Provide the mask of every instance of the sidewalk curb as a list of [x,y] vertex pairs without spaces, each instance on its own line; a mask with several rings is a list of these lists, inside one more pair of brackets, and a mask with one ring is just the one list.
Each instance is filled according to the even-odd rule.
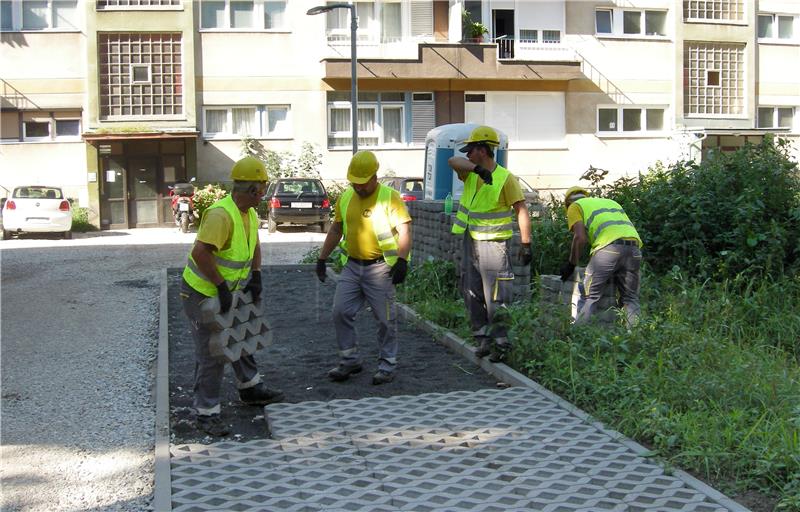
[[[545,388],[531,379],[502,363],[493,363],[486,358],[475,357],[475,348],[467,342],[446,329],[422,317],[407,305],[398,302],[397,307],[401,319],[415,324],[444,346],[503,382],[511,385],[530,388],[562,407],[583,421],[624,445],[639,456],[645,456],[650,450],[620,433],[607,427],[584,411]],[[683,470],[675,469],[671,473],[690,487],[704,494],[732,512],[751,512],[751,511]]]
[[160,298],[159,311],[159,338],[157,352],[157,363],[155,389],[156,410],[155,415],[155,436],[154,489],[153,510],[158,512],[171,510],[171,480],[169,406],[169,388],[168,311],[168,276],[167,269],[163,268],[161,274]]

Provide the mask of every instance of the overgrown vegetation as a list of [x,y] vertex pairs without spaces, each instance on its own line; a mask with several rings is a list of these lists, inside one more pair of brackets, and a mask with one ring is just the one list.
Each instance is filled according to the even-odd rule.
[[[800,279],[797,268],[800,263],[800,187],[797,164],[788,158],[785,144],[767,139],[757,146],[748,146],[732,154],[718,154],[704,163],[682,162],[669,167],[658,166],[642,177],[602,184],[603,172],[586,175],[600,195],[620,201],[643,237],[646,264],[642,284],[642,322],[630,331],[620,326],[572,326],[568,310],[534,300],[511,307],[515,345],[510,364],[618,430],[650,447],[657,458],[691,471],[729,493],[760,491],[774,503],[777,510],[800,510]],[[452,262],[434,261],[415,267],[398,295],[428,319],[468,337],[468,325]],[[563,204],[555,200],[540,219],[533,219],[534,274],[554,274],[568,253],[570,237],[566,229]]]
[[74,198],[68,198],[72,214],[72,223],[71,232],[87,232],[96,231],[99,229],[90,222],[89,218],[91,210],[85,207],[80,207],[78,204],[78,200]]
[[212,184],[209,184],[203,187],[195,189],[195,193],[193,197],[193,204],[201,219],[206,209],[215,202],[225,197],[229,193],[223,185],[216,183]]

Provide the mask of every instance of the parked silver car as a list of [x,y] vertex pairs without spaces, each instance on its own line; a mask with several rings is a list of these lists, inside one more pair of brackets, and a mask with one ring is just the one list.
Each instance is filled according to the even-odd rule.
[[61,233],[65,239],[71,238],[72,212],[70,203],[64,196],[61,189],[57,187],[30,185],[32,186],[20,186],[13,189],[12,193],[3,206],[3,216],[2,235],[4,240],[9,239],[12,235],[25,232],[38,233]]

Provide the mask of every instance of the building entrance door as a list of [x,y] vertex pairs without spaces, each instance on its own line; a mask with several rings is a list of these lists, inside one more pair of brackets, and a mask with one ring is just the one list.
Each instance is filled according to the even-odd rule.
[[128,177],[127,183],[128,187],[128,215],[130,227],[154,227],[159,225],[159,177],[158,168],[159,160],[155,157],[137,157],[128,159],[127,173]]
[[124,161],[114,157],[104,157],[101,161],[101,213],[102,223],[109,229],[128,229],[128,216],[127,199],[128,189]]

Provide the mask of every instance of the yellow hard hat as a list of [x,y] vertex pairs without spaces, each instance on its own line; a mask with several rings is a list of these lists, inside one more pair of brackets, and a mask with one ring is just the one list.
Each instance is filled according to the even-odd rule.
[[379,168],[379,163],[374,153],[370,151],[359,151],[352,156],[348,169],[347,178],[351,183],[359,184],[363,184],[369,181],[377,172]]
[[583,196],[590,197],[590,192],[584,188],[579,186],[573,186],[568,189],[565,194],[565,201],[567,201],[572,195],[577,194],[582,194]]
[[477,143],[487,144],[492,147],[498,147],[500,143],[498,134],[493,128],[483,125],[485,126],[479,126],[473,130],[468,138],[464,141],[465,147],[460,150],[462,152],[467,152],[470,144]]
[[235,163],[231,171],[231,178],[235,181],[259,181],[264,182],[268,181],[268,177],[264,163],[260,160],[252,156],[248,156],[241,159]]

